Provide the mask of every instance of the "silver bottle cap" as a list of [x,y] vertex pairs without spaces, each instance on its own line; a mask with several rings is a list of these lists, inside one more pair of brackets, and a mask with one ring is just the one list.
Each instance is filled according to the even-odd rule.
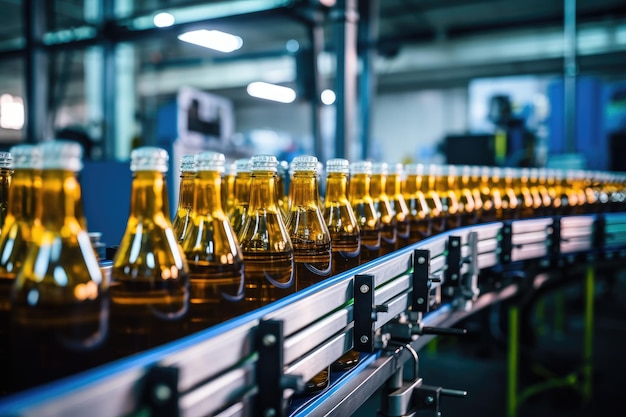
[[41,151],[39,147],[35,145],[31,144],[22,144],[11,147],[10,151],[13,157],[13,167],[16,169],[24,169],[41,168]]
[[294,158],[292,162],[293,164],[293,170],[299,172],[309,172],[318,173],[318,160],[315,156],[307,155],[301,155]]
[[250,160],[251,164],[251,171],[266,171],[277,172],[278,159],[273,155],[261,154],[252,156]]
[[364,174],[371,175],[372,171],[372,162],[368,161],[359,161],[355,162],[350,165],[351,173],[354,174]]
[[13,166],[12,163],[13,161],[11,152],[0,152],[0,167],[5,168],[10,168]]
[[158,147],[145,146],[134,149],[131,153],[131,158],[130,171],[151,171],[168,172],[168,166],[169,156],[166,150]]
[[405,170],[407,174],[412,175],[423,175],[425,170],[424,165],[422,164],[411,163],[405,165]]
[[329,173],[341,173],[348,174],[350,165],[349,161],[347,159],[339,158],[335,158],[327,160],[326,165],[326,171]]
[[224,173],[225,157],[223,153],[208,151],[204,151],[206,152],[201,152],[195,155],[195,162],[197,171],[216,171],[220,173]]
[[41,169],[56,169],[67,170],[77,172],[81,170],[83,166],[82,161],[82,156],[83,152],[82,147],[79,143],[65,140],[51,140],[42,143],[40,147],[42,162]]
[[384,162],[374,162],[376,163],[372,163],[372,173],[375,174],[384,175],[388,175],[389,171],[389,167],[388,163]]
[[248,158],[240,158],[235,161],[236,173],[244,172],[245,173],[249,173],[251,170],[251,160]]
[[180,172],[182,173],[189,172],[196,172],[195,157],[195,155],[183,155],[181,158]]

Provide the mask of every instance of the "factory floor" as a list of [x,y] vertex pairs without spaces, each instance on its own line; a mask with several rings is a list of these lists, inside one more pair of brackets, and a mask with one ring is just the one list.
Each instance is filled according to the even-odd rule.
[[[442,397],[440,414],[444,417],[467,417],[471,416],[490,417],[584,417],[602,415],[616,415],[617,410],[623,409],[624,400],[622,392],[626,370],[626,273],[611,271],[612,282],[599,277],[595,281],[593,319],[591,328],[585,325],[585,302],[584,279],[574,280],[574,284],[543,295],[529,310],[528,321],[530,332],[521,331],[519,370],[517,377],[518,393],[526,396],[525,400],[518,396],[518,407],[510,408],[507,400],[508,378],[508,317],[509,306],[505,303],[493,306],[459,324],[468,329],[468,336],[439,338],[420,351],[420,374],[425,384],[452,389],[466,390],[469,394],[465,399]],[[586,329],[592,332],[590,380],[590,397],[585,398],[584,346]],[[353,414],[359,417],[375,416],[381,400],[378,393]]]

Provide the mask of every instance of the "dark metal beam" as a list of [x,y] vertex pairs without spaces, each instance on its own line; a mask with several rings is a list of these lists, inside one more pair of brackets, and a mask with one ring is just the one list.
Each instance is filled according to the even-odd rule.
[[333,26],[336,51],[336,73],[335,78],[336,112],[335,157],[352,158],[351,145],[354,139],[353,135],[355,119],[356,93],[357,63],[357,28],[358,16],[356,0],[338,0],[330,15]]
[[360,2],[360,16],[358,29],[359,45],[366,45],[359,48],[359,54],[362,65],[362,71],[359,79],[360,91],[360,117],[361,125],[360,134],[362,141],[361,158],[366,159],[370,156],[369,151],[371,139],[373,104],[376,91],[377,79],[374,64],[376,57],[376,50],[368,45],[376,44],[378,36],[379,18],[379,0],[367,0]]
[[571,153],[576,152],[576,134],[575,130],[576,118],[576,82],[577,70],[576,57],[577,39],[576,16],[576,0],[564,0],[564,82],[564,111],[565,153]]
[[22,8],[25,40],[24,71],[26,115],[25,142],[36,143],[40,142],[45,138],[48,109],[48,57],[42,46],[41,42],[46,29],[47,10],[36,0],[24,0]]

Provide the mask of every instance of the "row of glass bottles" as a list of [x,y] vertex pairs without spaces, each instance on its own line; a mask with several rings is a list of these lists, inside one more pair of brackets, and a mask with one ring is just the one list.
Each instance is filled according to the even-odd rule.
[[[225,175],[225,155],[208,151],[182,158],[179,204],[172,225],[167,204],[166,175],[169,157],[163,149],[148,147],[135,149],[131,155],[132,187],[128,226],[114,258],[111,283],[103,276],[89,242],[76,175],[81,168],[80,149],[76,144],[54,141],[37,146],[21,145],[12,149],[14,171],[7,178],[9,198],[0,244],[0,312],[11,326],[0,329],[0,355],[10,355],[13,369],[5,373],[4,388],[10,391],[54,379],[100,363],[167,342],[254,309],[372,259],[446,229],[500,219],[624,209],[624,177],[600,172],[591,177],[536,170],[502,171],[496,168],[395,165],[391,171],[386,163],[332,159],[327,162],[323,197],[319,191],[319,161],[310,155],[293,159],[290,172],[270,154],[236,161],[230,176]],[[341,370],[356,364],[359,355],[351,352],[334,364]],[[310,382],[310,393],[328,384],[327,370]],[[63,364],[69,356],[73,365]]]

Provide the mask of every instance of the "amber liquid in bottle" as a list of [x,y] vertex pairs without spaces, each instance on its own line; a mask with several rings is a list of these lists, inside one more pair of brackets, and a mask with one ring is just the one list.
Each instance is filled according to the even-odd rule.
[[381,224],[381,244],[380,255],[384,255],[392,252],[396,249],[397,241],[397,223],[396,216],[386,191],[386,187],[388,174],[388,163],[373,163],[370,185],[370,194],[372,198],[376,212]]
[[353,268],[359,265],[360,241],[360,230],[355,216],[347,196],[348,189],[349,161],[341,158],[336,158],[327,161],[326,166],[327,173],[323,215],[327,227],[331,236],[332,260],[332,276]]
[[402,163],[398,163],[393,166],[393,171],[388,174],[386,185],[386,194],[388,195],[391,206],[395,216],[396,222],[397,237],[396,244],[396,250],[407,246],[410,242],[410,231],[411,233],[409,214],[409,209],[402,193],[402,177],[404,173],[404,167]]
[[247,216],[239,233],[238,237],[244,258],[244,265],[245,287],[244,294],[246,302],[254,309],[265,305],[295,292],[294,265],[294,253],[292,243],[276,200],[276,173],[277,161],[274,155],[256,155],[251,158],[251,172],[250,203]]
[[0,152],[0,228],[4,225],[7,214],[9,189],[11,184],[11,179],[14,171],[11,169],[12,163],[11,152]]
[[444,209],[442,201],[436,186],[436,182],[438,173],[438,168],[434,165],[430,165],[424,172],[420,190],[424,196],[431,216],[432,224],[432,233],[437,234],[446,230],[447,217],[447,213]]
[[[290,205],[286,224],[293,247],[296,285],[296,290],[301,290],[317,283],[330,276],[331,272],[331,236],[324,220],[319,202],[320,201],[318,179],[318,161],[316,157],[308,155],[296,156],[292,162],[293,166],[293,174],[289,189],[289,199]],[[329,367],[317,374],[305,384],[305,396],[318,393],[329,385]]]
[[462,212],[462,207],[457,199],[456,186],[456,167],[445,165],[441,166],[432,164],[430,169],[433,173],[435,177],[435,188],[440,199],[445,219],[445,226],[446,230],[452,230],[461,226]]
[[351,164],[351,177],[349,185],[349,199],[357,221],[360,230],[361,244],[359,261],[361,264],[377,258],[380,254],[381,240],[381,223],[376,211],[373,200],[370,194],[371,169],[371,162],[367,161],[359,161]]
[[[38,158],[31,157],[37,152],[34,145],[18,145],[11,148],[10,154],[14,161],[14,173],[11,180],[11,185],[8,191],[7,210],[3,228],[0,237],[0,396],[6,393],[11,388],[10,379],[9,355],[10,305],[11,290],[14,284],[17,271],[21,269],[23,259],[26,253],[27,243],[30,239],[30,233],[34,220],[34,214],[35,204],[33,200],[36,193],[34,189],[34,175],[36,171],[32,166],[39,163]],[[38,175],[37,188],[41,186],[41,179]]]
[[103,349],[108,327],[108,284],[105,280],[87,232],[76,218],[76,207],[81,204],[81,188],[76,176],[81,167],[82,151],[79,144],[63,141],[49,141],[41,145],[42,162],[42,185],[37,200],[31,237],[21,269],[17,273],[12,293],[11,318],[12,327],[11,342],[12,385],[18,389],[40,384],[82,371],[105,362]]
[[228,213],[233,206],[234,202],[234,185],[236,174],[236,166],[235,162],[226,165],[225,173],[222,176],[221,199],[222,205],[222,209],[224,213]]
[[406,167],[406,179],[403,181],[402,192],[409,210],[409,216],[410,232],[409,243],[418,242],[432,235],[432,225],[431,212],[424,195],[422,191],[422,183],[424,179],[422,164],[408,164]]
[[463,208],[461,219],[461,226],[466,226],[476,224],[477,220],[477,215],[476,204],[472,193],[470,180],[471,172],[471,167],[466,165],[460,168],[457,172],[456,187],[457,196],[459,203]]
[[194,162],[194,155],[184,155],[181,159],[179,193],[178,204],[173,223],[174,232],[179,242],[183,241],[190,223],[193,206],[194,192],[194,181],[196,174]]
[[131,169],[133,175],[129,216],[126,229],[113,260],[111,296],[112,302],[110,354],[115,358],[139,352],[176,339],[185,334],[183,323],[187,311],[189,294],[188,285],[189,275],[186,260],[174,233],[169,213],[165,174],[167,170],[168,155],[164,149],[146,146],[134,149],[131,154]]
[[244,301],[243,257],[236,236],[221,207],[221,198],[222,172],[224,168],[224,155],[216,152],[203,152],[196,155],[197,176],[195,180],[195,194],[191,224],[182,246],[190,270],[190,302],[188,315],[189,331],[195,332],[240,315],[247,311]]
[[250,160],[247,158],[235,160],[236,170],[234,184],[233,205],[228,213],[229,221],[235,233],[238,234],[246,218],[250,201],[250,186],[251,182],[250,167]]

